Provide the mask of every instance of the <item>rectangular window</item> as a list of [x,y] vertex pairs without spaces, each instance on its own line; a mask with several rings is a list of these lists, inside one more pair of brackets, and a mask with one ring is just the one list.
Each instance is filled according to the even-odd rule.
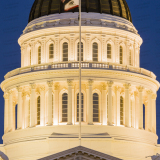
[[[84,120],[83,116],[84,104],[84,97],[82,92],[81,94],[81,119],[82,123]],[[79,92],[77,95],[77,122],[79,122]]]
[[38,64],[41,64],[41,47],[38,47]]
[[[81,61],[83,61],[83,43],[81,41]],[[77,45],[77,61],[79,61],[79,42]]]
[[68,61],[68,43],[64,42],[66,43],[63,43],[63,62]]
[[110,59],[112,58],[111,51],[111,45],[109,44],[107,44],[107,58]]

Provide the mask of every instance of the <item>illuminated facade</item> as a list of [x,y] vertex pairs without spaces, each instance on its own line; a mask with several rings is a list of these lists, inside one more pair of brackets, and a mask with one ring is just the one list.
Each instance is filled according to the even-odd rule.
[[[83,6],[86,1],[82,0],[82,86],[82,146],[125,160],[151,160],[150,156],[160,153],[160,146],[157,145],[156,124],[156,100],[159,84],[154,73],[140,67],[140,47],[142,43],[142,39],[133,25],[128,6],[124,0],[111,0],[110,7],[107,0],[102,0],[100,6],[101,12],[92,11],[92,6],[91,4],[87,14]],[[78,13],[76,9],[72,12],[56,11],[56,0],[48,4],[51,9],[46,11],[47,1],[36,0],[31,10],[29,22],[18,41],[21,48],[21,67],[10,72],[5,75],[5,80],[1,83],[1,87],[4,92],[5,108],[4,136],[3,137],[4,146],[0,147],[10,160],[33,160],[45,157],[75,147],[79,145],[78,139],[79,91],[78,79],[79,55],[78,46],[79,42]],[[109,7],[108,11],[102,7]],[[99,1],[95,1],[95,4]]]

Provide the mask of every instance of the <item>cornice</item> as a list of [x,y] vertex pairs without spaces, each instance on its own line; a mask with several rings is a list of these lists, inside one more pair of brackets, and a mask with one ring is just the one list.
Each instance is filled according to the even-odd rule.
[[[147,89],[151,89],[155,91],[156,92],[159,88],[159,82],[156,80],[152,78],[142,75],[134,73],[112,70],[89,69],[83,69],[82,72],[82,80],[85,80],[92,79],[95,81],[112,81],[120,83],[129,83],[132,85],[143,86],[147,88]],[[58,81],[63,81],[69,79],[78,80],[79,73],[78,75],[78,69],[74,69],[70,70],[68,69],[64,69],[66,70],[56,70],[40,71],[29,73],[19,75],[9,78],[5,80],[1,83],[1,87],[3,91],[15,88],[16,86],[23,85],[28,85],[33,83],[37,83],[51,81],[51,80]]]

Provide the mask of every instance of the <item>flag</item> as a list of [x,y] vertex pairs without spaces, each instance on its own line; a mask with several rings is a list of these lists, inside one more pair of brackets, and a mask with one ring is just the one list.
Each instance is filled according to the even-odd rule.
[[73,9],[79,7],[79,0],[60,0],[63,2],[64,6],[64,11],[68,11]]

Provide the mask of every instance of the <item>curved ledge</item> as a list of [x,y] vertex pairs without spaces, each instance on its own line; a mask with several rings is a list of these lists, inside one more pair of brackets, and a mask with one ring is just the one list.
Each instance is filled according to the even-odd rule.
[[[70,26],[77,26],[79,25],[78,20],[78,13],[62,13],[60,14],[55,14],[38,18],[30,22],[24,30],[23,33],[24,34],[37,30],[47,28],[53,27]],[[106,27],[117,28],[129,31],[133,33],[138,34],[138,32],[131,22],[128,21],[123,18],[111,15],[102,14],[98,13],[82,13],[82,26],[99,26]]]
[[[148,144],[155,145],[157,144],[157,140],[158,138],[156,134],[143,130],[118,126],[114,126],[92,125],[91,126],[87,125],[83,125],[82,128],[82,138],[86,138],[93,139],[91,138],[106,139],[113,139],[117,140],[128,141],[144,143]],[[78,125],[69,125],[71,126],[65,125],[60,125],[58,126],[49,126],[29,128],[18,130],[8,133],[3,136],[4,144],[7,145],[11,144],[16,143],[39,140],[48,139],[56,140],[57,139],[64,138],[78,139],[78,135],[77,130],[78,132]]]
[[[73,69],[78,69],[79,67],[79,62],[63,63],[64,62],[60,63],[55,63],[45,64],[37,65],[21,68],[16,69],[7,73],[4,77],[7,79],[14,76],[23,74],[33,72],[49,70]],[[111,70],[117,70],[127,72],[136,73],[147,76],[151,78],[156,79],[156,77],[154,73],[145,69],[141,68],[139,68],[131,66],[127,66],[119,64],[109,63],[102,63],[82,62],[82,66],[81,64],[82,69],[94,69]]]

